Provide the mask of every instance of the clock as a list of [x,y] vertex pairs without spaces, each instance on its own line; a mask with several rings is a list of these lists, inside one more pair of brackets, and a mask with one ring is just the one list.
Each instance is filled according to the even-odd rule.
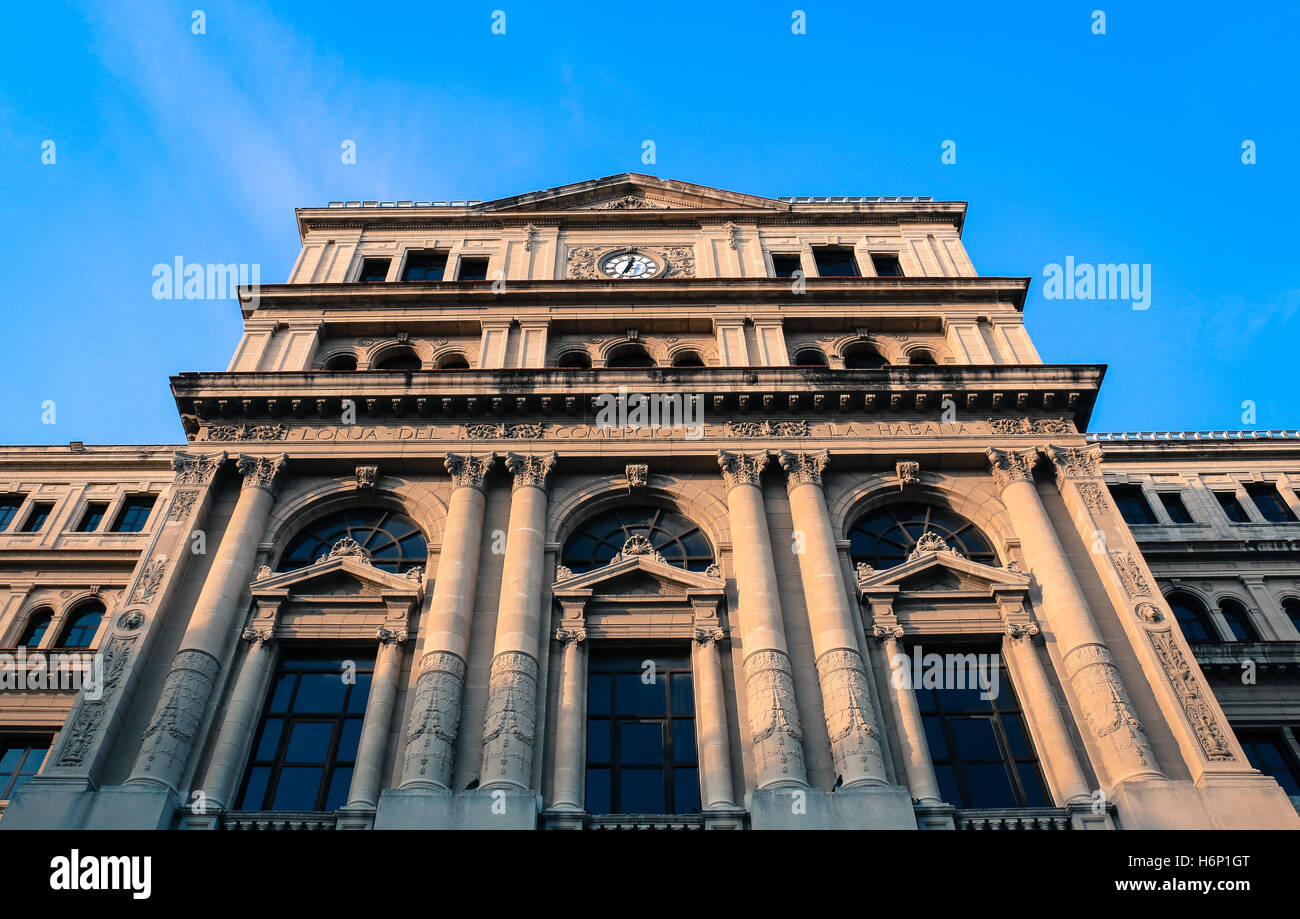
[[609,277],[619,279],[647,279],[655,277],[661,270],[660,265],[648,256],[638,253],[634,250],[615,252],[600,261],[600,272]]

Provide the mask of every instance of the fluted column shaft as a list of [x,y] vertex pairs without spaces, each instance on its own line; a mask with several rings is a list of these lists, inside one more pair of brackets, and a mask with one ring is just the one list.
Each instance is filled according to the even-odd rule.
[[1043,618],[1049,625],[1060,650],[1068,678],[1113,782],[1117,783],[1140,775],[1161,776],[1145,732],[1136,715],[1119,672],[1106,645],[1034,485],[1032,472],[1038,458],[1037,451],[988,451],[991,467],[1029,566],[1042,592]]
[[738,595],[738,623],[745,656],[743,664],[758,788],[781,784],[807,784],[802,731],[795,702],[792,674],[785,637],[774,560],[761,489],[761,473],[767,461],[767,453],[735,453],[724,451],[718,455],[727,489],[727,501]]
[[241,491],[173,662],[128,781],[161,784],[177,792],[192,750],[196,733],[205,716],[220,665],[220,659],[234,631],[239,601],[252,578],[252,568],[273,502],[275,480],[287,462],[287,456],[259,457],[240,455],[236,466],[244,477]]
[[555,460],[555,453],[540,456],[508,454],[506,464],[514,478],[511,505],[485,724],[480,787],[503,785],[531,788],[536,720],[538,665],[537,657],[542,623],[541,599],[544,583],[545,524],[547,507],[546,477]]
[[401,786],[429,786],[446,788],[450,786],[463,699],[467,649],[471,630],[485,511],[484,481],[496,454],[467,455],[448,453],[443,460],[453,484],[429,611],[422,626],[416,688],[408,723]]
[[405,629],[381,629],[378,634],[379,644],[350,787],[347,806],[369,808],[377,806],[389,736],[392,728],[398,680],[402,662],[402,644],[407,637]]
[[697,701],[696,718],[699,751],[698,756],[704,810],[736,807],[731,767],[729,735],[720,656],[718,644],[722,637],[721,629],[697,630],[693,653],[693,668]]
[[249,647],[236,681],[203,786],[207,799],[205,806],[220,811],[229,809],[233,804],[232,798],[251,743],[254,737],[276,655],[270,633],[255,633],[251,629],[245,631],[244,638],[249,641]]
[[825,718],[837,771],[844,786],[888,783],[880,731],[871,697],[866,664],[859,649],[846,594],[832,528],[820,478],[829,458],[827,450],[813,453],[780,452],[779,459],[788,476],[787,483],[794,529],[801,548],[798,559],[821,689]]
[[563,656],[559,704],[556,727],[554,808],[564,810],[582,810],[584,805],[586,702],[586,664],[584,648],[586,633],[584,629],[559,629],[554,637],[563,643]]

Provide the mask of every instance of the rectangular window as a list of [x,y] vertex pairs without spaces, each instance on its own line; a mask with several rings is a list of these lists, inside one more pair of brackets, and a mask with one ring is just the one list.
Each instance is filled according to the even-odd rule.
[[[939,649],[926,644],[922,661],[937,651],[943,664],[925,665],[916,693],[935,772],[943,800],[960,808],[1002,808],[1051,806],[1050,799],[1014,692],[995,646],[953,646]],[[972,658],[984,665],[972,666]],[[943,688],[931,688],[937,681]]]
[[0,800],[11,800],[16,789],[36,775],[49,749],[50,739],[46,737],[8,737],[0,736]]
[[1181,496],[1175,493],[1161,493],[1159,497],[1162,504],[1173,523],[1178,524],[1190,524],[1195,522],[1183,502]]
[[1216,492],[1215,496],[1224,512],[1230,521],[1236,523],[1245,523],[1250,522],[1244,509],[1233,493],[1227,492]]
[[414,281],[435,282],[443,280],[448,255],[447,251],[429,250],[416,250],[408,254],[402,277],[403,281]]
[[329,812],[347,803],[373,671],[374,655],[317,651],[299,651],[285,654],[277,667],[239,799],[241,810]]
[[899,259],[895,254],[871,253],[870,257],[877,276],[884,277],[902,277],[903,273]]
[[[660,652],[647,651],[632,653],[593,652],[588,675],[588,731],[586,777],[586,810],[593,814],[670,814],[699,813],[701,805],[695,730],[693,684],[689,655],[680,651]],[[643,662],[653,660],[653,670],[647,670]]]
[[144,529],[155,501],[155,497],[150,495],[128,497],[118,515],[113,527],[113,532],[138,532]]
[[1157,522],[1155,517],[1143,494],[1140,486],[1130,485],[1111,485],[1110,490],[1123,518],[1128,524],[1153,524]]
[[86,510],[77,528],[77,532],[87,533],[97,531],[107,511],[107,504],[97,503],[88,505]]
[[458,280],[463,281],[482,281],[487,279],[489,259],[485,258],[461,258],[459,263]]
[[34,533],[40,531],[53,510],[54,505],[50,503],[35,503],[22,525],[20,531],[26,533]]
[[1259,483],[1246,486],[1246,490],[1262,516],[1268,521],[1276,523],[1295,522],[1297,518],[1282,498],[1275,486],[1270,483]]
[[368,258],[363,260],[361,270],[357,280],[362,283],[380,283],[386,280],[391,260],[387,258]]
[[22,495],[2,495],[0,499],[0,532],[6,531],[23,504],[24,499]]
[[796,272],[802,269],[801,257],[797,254],[772,254],[774,276],[780,278],[794,277]]
[[[1290,797],[1300,796],[1300,764],[1286,736],[1286,728],[1254,728],[1250,729],[1234,729],[1251,766],[1273,777]],[[1292,731],[1298,730],[1293,726]]]
[[859,277],[860,273],[852,249],[836,247],[815,247],[813,251],[819,277]]

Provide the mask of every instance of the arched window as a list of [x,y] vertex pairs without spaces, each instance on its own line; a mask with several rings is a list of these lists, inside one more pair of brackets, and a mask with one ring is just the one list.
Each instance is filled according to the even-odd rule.
[[101,623],[105,610],[103,604],[96,601],[89,601],[73,613],[58,645],[62,648],[83,648],[90,647]]
[[48,629],[52,619],[52,612],[47,609],[40,609],[33,612],[29,618],[27,625],[18,644],[20,647],[33,648],[38,647]]
[[859,344],[848,347],[844,353],[844,365],[846,369],[876,369],[886,366],[887,362],[874,347],[866,344]]
[[328,359],[324,366],[324,370],[332,372],[356,371],[357,367],[357,360],[354,354],[343,353],[337,354]]
[[468,361],[463,353],[457,352],[453,352],[444,355],[437,359],[436,368],[440,370],[461,370],[470,369]]
[[591,360],[589,355],[584,351],[570,351],[561,355],[557,362],[557,367],[564,369],[591,369]]
[[1235,639],[1239,641],[1259,641],[1260,637],[1252,622],[1245,606],[1236,600],[1224,598],[1219,604],[1219,609]]
[[414,350],[407,348],[399,348],[385,354],[375,366],[376,370],[401,371],[410,371],[421,370],[422,362]]
[[565,544],[561,563],[576,574],[608,564],[632,536],[648,538],[653,551],[661,553],[667,563],[693,571],[703,571],[715,561],[712,548],[698,526],[679,514],[658,507],[635,506],[614,509],[589,519],[576,529]]
[[605,365],[611,368],[646,368],[655,367],[656,363],[646,350],[638,345],[624,345],[612,352]]
[[1293,598],[1288,598],[1283,601],[1282,607],[1285,613],[1294,627],[1300,632],[1300,600]]
[[850,556],[855,563],[864,562],[876,569],[887,569],[907,561],[921,536],[927,533],[937,534],[951,547],[973,561],[987,565],[997,564],[997,557],[988,540],[972,523],[946,509],[918,502],[902,502],[884,506],[871,512],[856,524],[850,532]]
[[369,507],[347,509],[327,515],[307,525],[288,543],[280,559],[279,571],[289,571],[304,567],[329,554],[341,539],[352,539],[374,567],[397,573],[403,573],[413,567],[427,564],[427,547],[425,538],[417,526],[406,517],[384,508]]
[[1176,593],[1170,595],[1167,600],[1188,642],[1206,642],[1219,640],[1217,634],[1203,605],[1192,595]]
[[695,367],[701,367],[705,366],[701,356],[696,351],[680,351],[673,357],[673,366],[686,368]]
[[927,350],[918,350],[910,353],[908,362],[912,365],[935,365],[936,361],[932,353]]
[[815,348],[805,348],[795,353],[794,366],[817,367],[827,367],[828,363],[825,354],[822,350]]

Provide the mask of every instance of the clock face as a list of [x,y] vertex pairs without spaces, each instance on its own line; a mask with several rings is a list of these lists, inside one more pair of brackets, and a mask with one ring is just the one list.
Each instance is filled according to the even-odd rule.
[[621,252],[610,255],[601,262],[600,267],[602,272],[609,277],[621,279],[647,279],[656,276],[660,270],[660,266],[652,259],[642,254],[631,252]]

